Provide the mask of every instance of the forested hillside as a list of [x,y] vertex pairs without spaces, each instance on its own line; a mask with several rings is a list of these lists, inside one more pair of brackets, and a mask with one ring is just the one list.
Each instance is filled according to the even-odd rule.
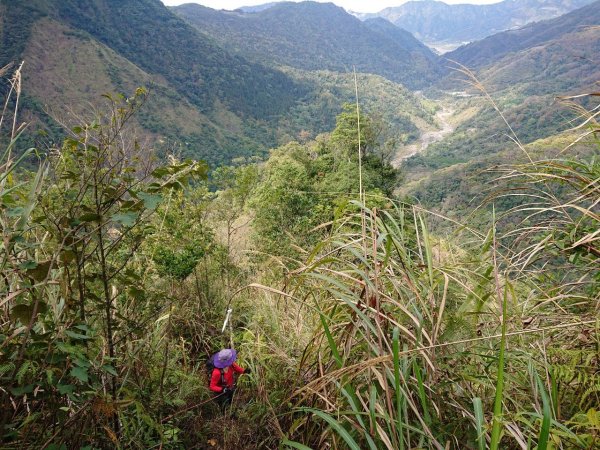
[[354,66],[358,72],[378,74],[412,88],[422,87],[435,80],[442,70],[436,56],[409,33],[383,26],[374,27],[363,23],[340,8],[330,3],[304,2],[297,3],[285,2],[257,12],[246,13],[239,11],[218,11],[195,4],[186,4],[173,9],[203,32],[207,33],[228,50],[244,55],[250,55],[266,63],[275,63],[305,70],[329,70],[347,72]]
[[[217,166],[238,157],[266,156],[269,148],[296,138],[300,132],[314,136],[330,128],[343,103],[352,99],[352,87],[334,99],[323,98],[327,80],[316,77],[290,76],[281,71],[250,61],[251,54],[233,56],[170,12],[157,0],[130,0],[114,3],[99,0],[94,2],[4,2],[1,63],[25,60],[23,71],[25,82],[31,86],[22,98],[22,108],[36,122],[25,138],[42,148],[61,139],[61,124],[69,124],[88,112],[86,102],[74,101],[82,98],[94,104],[98,93],[125,93],[144,85],[154,94],[149,96],[147,106],[135,118],[140,136],[150,140],[161,154],[174,151],[183,156],[200,157]],[[326,111],[321,120],[290,120],[290,110],[306,109]],[[403,54],[410,60],[412,53],[423,60],[423,69],[429,72],[429,61],[420,54],[428,49],[412,38],[412,47]],[[405,118],[392,124],[393,132],[401,134],[414,133],[417,127]],[[397,109],[398,101],[394,100],[392,105],[377,105],[380,110]],[[347,73],[352,71],[351,63],[338,68]],[[51,36],[55,44],[51,48],[45,46]],[[63,104],[73,104],[73,110],[64,110]],[[33,128],[43,128],[44,134],[35,133]],[[391,87],[386,95],[401,87]],[[399,47],[388,39],[388,45]],[[275,61],[264,61],[273,66]]]
[[[144,129],[166,141],[184,143],[183,154],[201,155],[213,162],[222,162],[239,155],[240,146],[258,149],[276,142],[266,123],[272,123],[307,92],[306,88],[292,81],[281,72],[263,67],[236,56],[231,56],[166,9],[159,0],[129,0],[118,2],[95,0],[91,2],[38,0],[30,2],[3,2],[5,11],[2,30],[3,42],[0,64],[25,58],[36,63],[37,67],[24,69],[25,76],[42,76],[46,81],[44,87],[34,82],[36,88],[52,90],[56,98],[66,91],[67,95],[91,98],[89,86],[86,93],[86,78],[80,68],[95,63],[94,76],[103,79],[103,85],[114,93],[129,90],[132,84],[145,85],[160,92],[161,104],[154,104],[154,114],[147,113],[138,119]],[[50,29],[60,44],[51,49],[55,54],[48,57],[40,46]],[[43,115],[43,104],[51,100],[44,95],[32,98],[25,106],[38,115]],[[64,68],[55,63],[61,60],[60,50],[70,52],[71,69],[64,80]],[[229,117],[230,122],[244,124],[245,129],[224,123],[221,117]],[[122,76],[127,72],[135,71],[135,77]],[[187,116],[196,122],[188,127]],[[52,62],[49,67],[44,64],[46,59]],[[163,120],[163,113],[172,120]]]
[[360,22],[333,4],[286,3],[226,12],[187,5],[185,20],[157,0],[0,1],[0,330],[0,450],[208,449],[497,450],[597,449],[600,445],[600,143],[597,2],[578,12],[474,43],[456,52],[465,62],[447,75],[427,48],[406,31],[381,18]]

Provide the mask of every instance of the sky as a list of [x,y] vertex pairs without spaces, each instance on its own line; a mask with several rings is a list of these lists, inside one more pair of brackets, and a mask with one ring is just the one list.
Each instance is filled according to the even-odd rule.
[[[408,0],[315,0],[323,3],[328,2],[332,2],[348,10],[359,12],[378,12],[387,7],[398,6]],[[249,6],[258,5],[270,2],[274,0],[163,0],[163,3],[170,6],[186,3],[196,3],[216,9],[225,9],[232,10],[244,6]],[[502,0],[442,0],[448,4],[468,3],[473,4],[484,4],[497,3]]]

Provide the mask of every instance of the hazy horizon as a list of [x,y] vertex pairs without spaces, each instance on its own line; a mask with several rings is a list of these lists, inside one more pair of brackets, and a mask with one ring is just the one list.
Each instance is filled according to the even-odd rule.
[[[323,3],[333,3],[347,10],[364,13],[376,13],[388,7],[400,6],[410,0],[373,0],[366,2],[363,0],[312,0]],[[254,6],[272,2],[269,0],[161,0],[168,6],[173,6],[188,3],[195,3],[215,9],[222,9],[231,10],[245,6]],[[440,0],[445,3],[450,4],[489,4],[501,2],[503,0]],[[278,2],[283,1],[299,1],[297,0],[274,0]]]

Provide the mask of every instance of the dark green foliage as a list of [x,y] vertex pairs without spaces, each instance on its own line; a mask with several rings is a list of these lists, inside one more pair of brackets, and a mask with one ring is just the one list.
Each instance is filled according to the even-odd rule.
[[289,1],[258,12],[250,13],[217,11],[194,4],[184,5],[174,8],[177,13],[188,20],[203,32],[209,34],[224,47],[245,56],[256,58],[266,64],[279,64],[306,70],[331,70],[348,73],[354,66],[358,72],[378,74],[412,88],[424,87],[441,73],[438,59],[428,48],[421,44],[409,33],[398,30],[391,24],[384,26],[369,26],[333,4],[321,4],[314,2],[293,3]]
[[[19,6],[14,8],[14,0],[2,0],[0,3],[0,21],[2,22],[0,40],[0,67],[4,67],[7,64],[12,63],[16,64],[20,63],[21,54],[25,48],[30,35],[31,27],[37,20],[48,15],[50,10],[43,0],[19,1]],[[4,99],[6,93],[2,90],[1,94]]]
[[375,134],[376,130],[374,129],[370,119],[368,116],[360,118],[356,112],[356,106],[351,104],[345,104],[342,112],[336,117],[336,126],[331,135],[331,144],[339,149],[342,155],[348,158],[358,158],[359,146],[362,152],[368,153],[376,147],[377,143]]
[[[130,421],[142,420],[136,426],[136,435],[145,434],[146,443],[163,442],[161,424],[149,414],[151,405],[122,377],[130,340],[155,319],[162,306],[156,303],[156,295],[146,283],[145,270],[139,251],[143,243],[155,230],[151,220],[164,197],[185,187],[192,177],[206,177],[207,165],[189,161],[149,169],[150,157],[142,164],[139,145],[126,139],[122,132],[144,100],[145,91],[139,89],[133,99],[110,99],[109,114],[74,128],[70,137],[43,162],[36,174],[23,174],[18,181],[5,179],[11,162],[2,164],[2,189],[0,217],[3,245],[0,262],[5,281],[2,294],[6,317],[0,324],[0,378],[4,389],[0,392],[0,433],[3,441],[20,448],[38,448],[49,442],[77,449],[91,442],[105,448],[122,439],[128,440]],[[48,423],[63,423],[61,429],[52,429]],[[101,428],[109,432],[97,434]],[[150,375],[144,382],[152,383]]]
[[[32,121],[22,142],[36,143],[42,151],[61,141],[62,135],[53,118],[65,121],[61,97],[66,101],[94,101],[88,83],[108,84],[113,92],[124,92],[144,83],[151,95],[147,107],[138,114],[137,120],[161,156],[174,152],[179,157],[200,157],[214,166],[229,164],[235,157],[268,156],[268,149],[302,136],[302,141],[332,129],[341,104],[352,99],[354,91],[347,76],[331,73],[303,73],[286,69],[286,73],[264,67],[239,56],[233,56],[169,11],[157,0],[128,0],[121,2],[98,0],[92,2],[52,1],[46,2],[7,2],[3,7],[6,12],[2,17],[2,34],[8,39],[13,30],[19,37],[19,46],[2,47],[20,58],[25,50],[33,63],[25,62],[25,96],[20,108]],[[401,140],[411,140],[419,134],[411,117],[414,113],[429,122],[429,114],[421,102],[400,86],[378,77],[358,74],[367,107],[374,117],[381,117]],[[39,40],[46,27],[60,30],[54,50],[73,74],[77,67],[93,67],[97,80],[80,79],[75,75],[66,84],[60,69],[50,64],[41,65],[43,45],[28,45],[30,35]],[[27,78],[32,66],[43,76],[52,92],[31,94]],[[89,59],[78,61],[79,50]],[[14,15],[18,20],[7,22]],[[64,52],[65,46],[73,51]],[[409,47],[414,50],[414,41]]]
[[[0,31],[5,42],[0,49],[0,67],[9,62],[18,62],[26,49],[33,28],[43,17],[67,28],[63,36],[76,42],[89,42],[90,48],[97,47],[102,66],[97,69],[107,76],[116,92],[126,91],[132,82],[146,82],[156,104],[141,114],[139,120],[143,127],[164,143],[165,151],[172,150],[172,145],[182,146],[181,156],[202,157],[215,165],[229,162],[233,157],[264,153],[278,143],[277,123],[283,114],[309,92],[310,88],[278,71],[230,54],[168,10],[159,0],[128,0],[124,1],[96,0],[91,2],[55,1],[44,2],[36,0],[32,2],[3,2]],[[44,147],[61,139],[47,111],[46,98],[33,98],[22,103],[22,110],[35,119],[28,131],[27,141],[33,142],[39,129],[48,134]],[[66,92],[68,98],[81,87],[65,85],[62,79],[53,80],[54,73],[50,71],[46,74],[55,85],[58,92]],[[178,116],[187,109],[193,110],[196,129],[192,132],[187,117]],[[141,78],[135,81],[123,78],[132,73],[128,60],[144,71],[134,73]],[[222,124],[223,116],[237,124],[232,127]],[[6,93],[8,89],[4,79],[0,93]],[[73,65],[90,63],[74,60]],[[165,119],[160,109],[166,106]],[[116,58],[108,48],[124,59]],[[35,48],[32,57],[41,50]],[[82,91],[78,96],[90,96]]]
[[216,99],[222,101],[231,111],[259,119],[268,120],[286,111],[302,92],[302,87],[292,82],[281,72],[264,68],[241,58],[229,55],[168,10],[157,0],[128,0],[124,1],[96,0],[89,2],[68,0],[56,2],[58,16],[76,29],[83,30],[138,65],[149,73],[162,75],[181,93],[187,97],[204,112],[210,112]]
[[167,248],[160,247],[156,249],[153,255],[153,259],[160,275],[172,277],[178,280],[183,280],[192,273],[205,252],[202,246],[205,242],[201,241],[197,241],[189,244],[177,252],[171,250]]
[[[409,142],[417,138],[420,132],[414,122],[419,118],[431,124],[433,109],[432,104],[402,86],[378,76],[358,73],[356,77],[359,88],[359,94],[362,107],[374,123],[375,127],[380,130],[382,142],[393,140],[404,143]],[[289,74],[300,80],[305,80],[316,87],[308,96],[302,99],[280,123],[280,128],[293,131],[293,136],[302,142],[334,128],[336,116],[341,112],[343,103],[354,103],[356,97],[353,73],[340,73],[325,71],[311,72],[288,70]]]
[[[459,125],[450,136],[429,146],[425,151],[406,160],[403,164],[407,171],[434,171],[465,163],[475,163],[482,158],[493,164],[506,162],[502,159],[494,156],[517,145],[511,132],[496,110],[491,106],[483,104],[484,99],[477,97],[465,103],[465,107],[469,106],[479,108],[478,113],[472,118]],[[576,116],[574,112],[557,105],[551,95],[538,95],[526,97],[509,91],[504,93],[505,97],[501,97],[499,107],[521,143],[525,145],[549,136],[553,136],[570,128]],[[482,169],[485,165],[478,164]]]
[[[355,106],[346,105],[343,112],[337,117],[337,125],[330,137],[321,136],[316,141],[305,144],[292,143],[274,150],[266,164],[263,177],[251,200],[251,205],[255,215],[253,225],[261,250],[274,255],[292,256],[296,254],[294,246],[302,247],[313,244],[321,239],[323,230],[311,232],[314,227],[332,219],[337,209],[344,209],[348,201],[358,199],[359,185],[359,164],[357,118]],[[361,116],[363,189],[371,196],[369,201],[374,202],[386,195],[390,196],[398,181],[399,173],[377,154],[378,147],[377,132],[369,116]]]

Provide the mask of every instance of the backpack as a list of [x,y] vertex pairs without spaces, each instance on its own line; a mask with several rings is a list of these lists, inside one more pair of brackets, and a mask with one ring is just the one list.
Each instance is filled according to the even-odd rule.
[[[216,367],[214,364],[214,358],[215,358],[217,354],[215,353],[206,360],[205,365],[206,372],[208,385],[210,385],[211,380],[213,372]],[[224,376],[224,372],[222,368],[219,368],[220,374],[221,376],[220,383],[222,387],[225,387],[226,385]]]

